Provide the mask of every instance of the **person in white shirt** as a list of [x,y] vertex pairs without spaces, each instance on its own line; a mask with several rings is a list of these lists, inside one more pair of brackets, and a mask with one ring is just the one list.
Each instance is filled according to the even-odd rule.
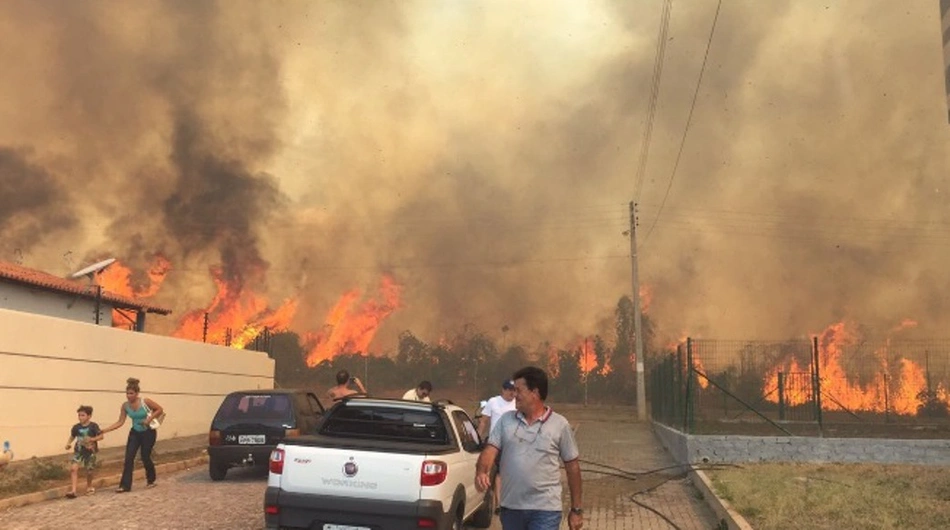
[[[491,431],[505,413],[516,411],[515,390],[515,385],[513,381],[509,380],[505,380],[502,385],[502,389],[501,394],[491,398],[486,402],[481,411],[481,415],[479,421],[479,434],[482,441],[487,440]],[[498,474],[498,469],[497,462],[501,459],[496,459],[492,472],[493,493],[495,500],[495,506],[499,507],[499,492],[501,488],[501,480]]]
[[490,432],[502,415],[507,412],[516,410],[515,393],[515,387],[513,382],[509,380],[505,380],[502,385],[502,390],[500,395],[490,398],[482,409],[479,424],[479,434],[481,439],[485,440],[489,437]]
[[424,380],[419,383],[416,388],[411,389],[405,393],[402,397],[403,400],[430,402],[430,395],[433,389],[431,382]]

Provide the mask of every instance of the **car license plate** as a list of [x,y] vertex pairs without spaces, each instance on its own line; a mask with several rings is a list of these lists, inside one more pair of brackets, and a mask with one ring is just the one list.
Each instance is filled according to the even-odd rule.
[[238,435],[238,444],[266,444],[266,435]]
[[323,524],[323,530],[372,530],[368,527],[344,525],[332,524]]

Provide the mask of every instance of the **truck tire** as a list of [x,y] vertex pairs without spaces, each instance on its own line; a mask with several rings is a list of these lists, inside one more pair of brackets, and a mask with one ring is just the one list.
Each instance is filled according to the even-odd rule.
[[473,513],[469,521],[469,526],[477,528],[489,528],[491,525],[494,513],[494,498],[492,490],[490,489],[486,492],[484,501],[479,509]]

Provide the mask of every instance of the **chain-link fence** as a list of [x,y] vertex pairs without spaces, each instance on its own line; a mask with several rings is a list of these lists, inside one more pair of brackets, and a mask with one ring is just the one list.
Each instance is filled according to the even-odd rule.
[[649,385],[653,419],[691,433],[773,434],[908,437],[950,437],[950,392],[950,340],[856,340],[842,328],[832,328],[811,340],[765,341],[688,340],[653,364]]

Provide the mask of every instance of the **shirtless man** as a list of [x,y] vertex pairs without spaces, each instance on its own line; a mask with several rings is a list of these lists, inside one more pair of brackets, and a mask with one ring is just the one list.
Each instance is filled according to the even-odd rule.
[[[336,375],[336,379],[337,385],[328,389],[327,396],[334,401],[339,400],[346,396],[354,394],[366,394],[367,392],[363,384],[358,377],[351,377],[347,370],[340,370]],[[349,388],[350,381],[355,384],[359,390]]]

